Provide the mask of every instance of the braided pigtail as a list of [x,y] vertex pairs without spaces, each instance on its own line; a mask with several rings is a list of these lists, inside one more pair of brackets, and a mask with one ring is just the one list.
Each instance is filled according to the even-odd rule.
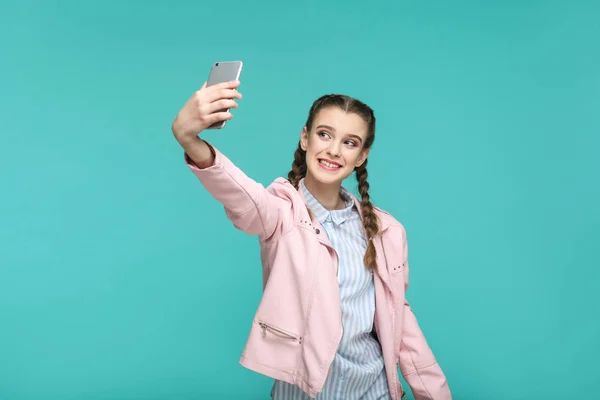
[[293,186],[298,190],[299,181],[306,176],[307,165],[306,164],[306,152],[301,148],[300,141],[296,150],[294,154],[294,160],[292,164],[292,168],[288,175],[288,179]]
[[[288,174],[288,178],[289,182],[293,185],[297,191],[299,186],[299,181],[306,176],[307,167],[306,162],[306,152],[302,149],[300,141],[296,150],[294,154],[294,160],[292,164],[292,169]],[[307,210],[310,218],[313,220],[314,216],[309,208],[307,206]]]
[[367,159],[363,164],[355,169],[358,183],[358,190],[361,197],[361,204],[363,224],[367,237],[368,246],[364,258],[364,264],[368,269],[377,270],[376,251],[372,239],[375,236],[379,229],[377,216],[374,212],[373,207],[370,201],[370,197],[368,193],[369,188],[369,184],[367,180],[368,175],[367,170]]

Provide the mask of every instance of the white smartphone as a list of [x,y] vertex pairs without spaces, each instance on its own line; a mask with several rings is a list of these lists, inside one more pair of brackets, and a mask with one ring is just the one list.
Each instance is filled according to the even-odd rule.
[[[243,61],[228,61],[226,62],[217,62],[213,64],[207,82],[207,87],[216,84],[235,80],[239,80],[243,66]],[[206,129],[220,129],[224,127],[227,121],[221,121],[210,126]],[[222,109],[218,112],[227,111],[229,109]]]

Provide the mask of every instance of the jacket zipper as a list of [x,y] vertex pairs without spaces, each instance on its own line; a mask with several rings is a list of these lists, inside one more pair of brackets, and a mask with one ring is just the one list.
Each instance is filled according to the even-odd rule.
[[298,336],[286,331],[281,329],[265,323],[261,321],[257,322],[262,329],[262,337],[266,337],[268,331],[273,334],[280,337],[301,343],[302,338]]

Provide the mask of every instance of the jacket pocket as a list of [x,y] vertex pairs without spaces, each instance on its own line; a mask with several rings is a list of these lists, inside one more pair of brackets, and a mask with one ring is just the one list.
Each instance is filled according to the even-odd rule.
[[256,323],[260,326],[263,339],[269,336],[278,338],[286,340],[300,344],[302,343],[302,337],[294,333],[280,328],[272,324],[259,320]]

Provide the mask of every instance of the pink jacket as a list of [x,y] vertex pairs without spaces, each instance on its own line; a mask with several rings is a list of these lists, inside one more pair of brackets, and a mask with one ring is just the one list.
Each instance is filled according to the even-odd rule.
[[[186,155],[185,159],[188,166],[214,198],[224,205],[226,215],[237,229],[259,237],[263,275],[263,295],[251,325],[249,335],[240,360],[241,365],[258,373],[297,385],[313,399],[321,391],[343,333],[339,292],[337,278],[338,258],[318,221],[311,221],[302,194],[283,178],[279,178],[266,188],[248,177],[217,149],[211,146],[216,156],[214,165],[200,170]],[[452,398],[446,379],[431,350],[405,297],[409,276],[407,240],[404,227],[389,214],[375,207],[380,223],[380,231],[373,240],[377,253],[378,270],[374,275],[376,300],[375,331],[382,348],[390,393],[393,400],[400,400],[404,393],[398,375],[398,366],[417,400],[448,400]]]

